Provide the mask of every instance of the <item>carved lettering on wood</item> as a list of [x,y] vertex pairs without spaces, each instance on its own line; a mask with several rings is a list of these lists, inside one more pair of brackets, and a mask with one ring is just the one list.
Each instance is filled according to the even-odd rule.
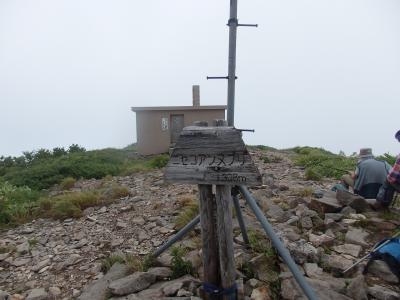
[[165,181],[170,182],[191,183],[195,184],[246,185],[250,186],[257,185],[261,185],[261,177],[249,154],[241,137],[241,132],[231,127],[201,127],[191,126],[183,129],[181,134],[171,155],[170,160],[166,168],[165,177]]

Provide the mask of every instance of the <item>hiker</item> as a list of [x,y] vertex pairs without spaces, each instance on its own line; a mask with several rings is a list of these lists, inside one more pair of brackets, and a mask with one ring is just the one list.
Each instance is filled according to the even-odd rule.
[[[392,186],[399,192],[400,192],[400,154],[399,154],[396,159],[395,163],[391,169],[390,170],[388,175],[387,176],[387,180],[390,184]],[[400,142],[400,130],[395,134],[395,138]]]
[[373,155],[371,148],[360,148],[359,159],[355,172],[350,175],[345,175],[341,178],[345,183],[353,188],[355,194],[357,194],[367,199],[376,199],[376,197],[380,188],[385,181],[388,173],[391,167],[386,161],[377,160]]

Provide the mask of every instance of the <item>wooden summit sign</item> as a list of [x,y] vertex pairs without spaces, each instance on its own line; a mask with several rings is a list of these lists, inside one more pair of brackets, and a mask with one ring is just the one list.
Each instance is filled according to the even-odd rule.
[[206,127],[190,126],[184,128],[179,137],[166,168],[165,175],[165,182],[173,182],[199,184],[232,185],[240,185],[253,186],[262,184],[261,175],[252,160],[241,137],[241,132],[233,127]]

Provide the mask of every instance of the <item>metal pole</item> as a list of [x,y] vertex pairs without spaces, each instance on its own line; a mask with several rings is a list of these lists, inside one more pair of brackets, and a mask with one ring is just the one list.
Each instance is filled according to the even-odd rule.
[[229,30],[229,46],[228,69],[228,96],[227,100],[228,104],[227,115],[228,126],[234,126],[234,113],[235,97],[236,61],[236,42],[238,21],[237,18],[237,0],[230,0],[230,18],[228,22]]
[[169,248],[175,243],[181,239],[188,233],[192,230],[193,230],[196,225],[200,222],[200,215],[198,215],[198,216],[191,221],[191,222],[186,225],[175,235],[163,245],[154,252],[151,256],[153,257],[157,257],[160,255]]
[[238,195],[234,195],[232,196],[238,222],[241,229],[243,240],[246,245],[249,245],[249,240],[246,228],[240,206],[239,200],[237,196]]
[[293,260],[288,250],[284,246],[280,240],[275,233],[271,225],[266,218],[258,206],[255,200],[245,186],[240,186],[240,190],[249,205],[255,214],[257,218],[260,222],[263,228],[281,257],[285,262],[289,268],[297,282],[307,297],[311,300],[318,300],[313,290],[309,285]]

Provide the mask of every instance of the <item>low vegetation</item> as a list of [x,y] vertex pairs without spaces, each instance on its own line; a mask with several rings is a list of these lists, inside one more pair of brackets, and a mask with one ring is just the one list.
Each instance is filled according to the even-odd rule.
[[[342,152],[338,154],[335,154],[321,148],[305,147],[296,147],[292,149],[296,154],[293,161],[300,166],[305,167],[305,179],[318,181],[325,177],[340,179],[343,175],[355,170],[358,159],[357,153],[353,153],[351,156],[347,156]],[[395,161],[395,157],[387,153],[376,158],[378,159],[387,161],[391,165],[393,165]]]
[[[165,166],[169,159],[168,155],[162,155],[145,158],[139,158],[135,152],[135,147],[131,145],[123,149],[107,149],[88,151],[77,145],[71,145],[68,149],[58,148],[51,150],[42,149],[31,152],[25,152],[19,157],[0,157],[0,226],[10,226],[26,222],[36,217],[49,217],[57,219],[62,219],[81,216],[84,209],[91,206],[103,205],[113,200],[129,195],[128,189],[117,184],[112,181],[112,176],[119,175],[129,175],[142,171],[147,171]],[[96,191],[70,191],[80,179],[98,179],[104,178],[102,187]],[[65,193],[52,197],[48,196],[48,190],[56,186]]]
[[175,228],[178,230],[182,229],[182,228],[196,217],[199,213],[199,207],[198,202],[195,198],[187,196],[186,196],[179,198],[177,202],[180,207],[180,212],[175,221]]
[[293,161],[298,165],[306,168],[306,179],[311,180],[320,180],[324,177],[328,177],[333,178],[340,179],[342,176],[350,171],[354,170],[357,162],[357,157],[353,155],[354,156],[346,156],[343,154],[338,155],[325,150],[321,148],[303,147],[298,147],[291,149],[297,154]]
[[6,181],[15,186],[26,186],[35,190],[40,190],[47,189],[56,184],[61,184],[63,188],[68,189],[73,186],[73,180],[86,179],[100,179],[108,175],[129,175],[141,171],[146,171],[151,169],[164,167],[168,161],[168,155],[161,155],[145,159],[137,157],[131,147],[123,149],[115,149],[111,148],[99,150],[87,151],[83,148],[77,145],[72,145],[67,150],[63,148],[54,148],[53,150],[41,149],[37,151],[29,152],[24,152],[22,157],[0,157],[0,181],[4,182]]
[[177,246],[176,246],[171,249],[171,254],[172,258],[171,262],[172,276],[173,279],[179,278],[183,276],[188,274],[190,275],[194,275],[194,270],[193,266],[191,262],[184,259],[184,255],[185,256],[187,252],[185,248]]

